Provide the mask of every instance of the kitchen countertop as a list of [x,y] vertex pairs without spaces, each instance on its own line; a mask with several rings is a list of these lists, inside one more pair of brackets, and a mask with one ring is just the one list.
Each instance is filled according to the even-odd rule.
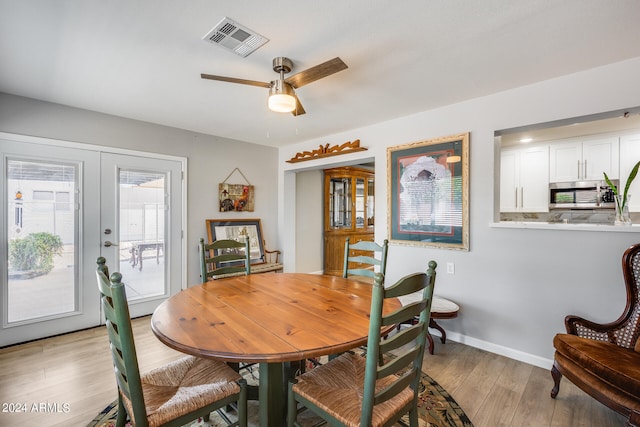
[[556,222],[552,223],[546,222],[522,221],[503,221],[490,223],[490,227],[495,228],[539,229],[552,230],[581,231],[619,232],[623,232],[640,233],[640,224],[634,224],[631,226],[616,226],[608,224],[578,223],[564,223]]

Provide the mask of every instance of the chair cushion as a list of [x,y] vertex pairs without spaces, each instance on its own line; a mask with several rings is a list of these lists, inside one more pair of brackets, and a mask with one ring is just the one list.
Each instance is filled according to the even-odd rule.
[[[144,398],[149,422],[149,426],[158,426],[183,415],[215,402],[240,391],[240,386],[235,382],[242,377],[223,362],[204,359],[188,356],[141,375]],[[124,402],[128,411],[132,414],[132,406],[130,401],[123,396]]]
[[[298,383],[293,386],[293,391],[305,398],[346,425],[356,427],[360,425],[366,358],[361,356],[349,353],[345,353],[325,364],[315,368],[298,377]],[[409,403],[415,394],[408,386],[401,393],[389,400],[374,406],[372,426],[382,425],[394,415],[401,408]],[[376,391],[380,390],[394,380],[393,376],[377,380]]]
[[618,388],[631,395],[640,396],[640,353],[608,342],[588,339],[569,334],[557,334],[553,341],[556,351],[568,359],[581,366],[592,374],[613,387]]
[[447,299],[435,296],[434,295],[432,302],[431,312],[442,313],[451,313],[458,312],[460,308],[457,304]]

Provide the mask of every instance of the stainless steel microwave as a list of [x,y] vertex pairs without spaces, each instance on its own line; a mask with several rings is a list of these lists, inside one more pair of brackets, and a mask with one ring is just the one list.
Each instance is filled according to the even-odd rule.
[[[549,184],[549,209],[614,209],[614,196],[612,190],[603,179],[603,181],[585,181],[554,183]],[[619,187],[619,180],[611,180],[612,184]]]

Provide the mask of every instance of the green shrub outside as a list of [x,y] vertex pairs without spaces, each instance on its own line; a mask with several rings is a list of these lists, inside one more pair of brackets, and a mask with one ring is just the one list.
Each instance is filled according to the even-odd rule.
[[39,232],[30,234],[24,238],[11,240],[9,243],[9,261],[10,265],[14,270],[23,271],[33,271],[44,275],[53,269],[54,265],[53,257],[56,255],[61,255],[64,244],[59,236],[45,232]]

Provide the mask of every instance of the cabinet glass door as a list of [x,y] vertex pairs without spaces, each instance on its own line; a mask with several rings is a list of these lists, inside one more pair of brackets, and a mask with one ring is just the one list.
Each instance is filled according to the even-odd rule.
[[375,201],[374,180],[375,179],[371,178],[367,180],[367,189],[366,212],[366,216],[367,226],[374,227],[374,211]]
[[333,178],[330,182],[330,208],[331,228],[351,228],[352,215],[351,208],[351,180],[347,178]]
[[356,228],[361,229],[366,227],[366,217],[365,213],[366,205],[366,201],[365,184],[363,178],[356,178],[355,183],[356,190],[355,199],[356,223]]

